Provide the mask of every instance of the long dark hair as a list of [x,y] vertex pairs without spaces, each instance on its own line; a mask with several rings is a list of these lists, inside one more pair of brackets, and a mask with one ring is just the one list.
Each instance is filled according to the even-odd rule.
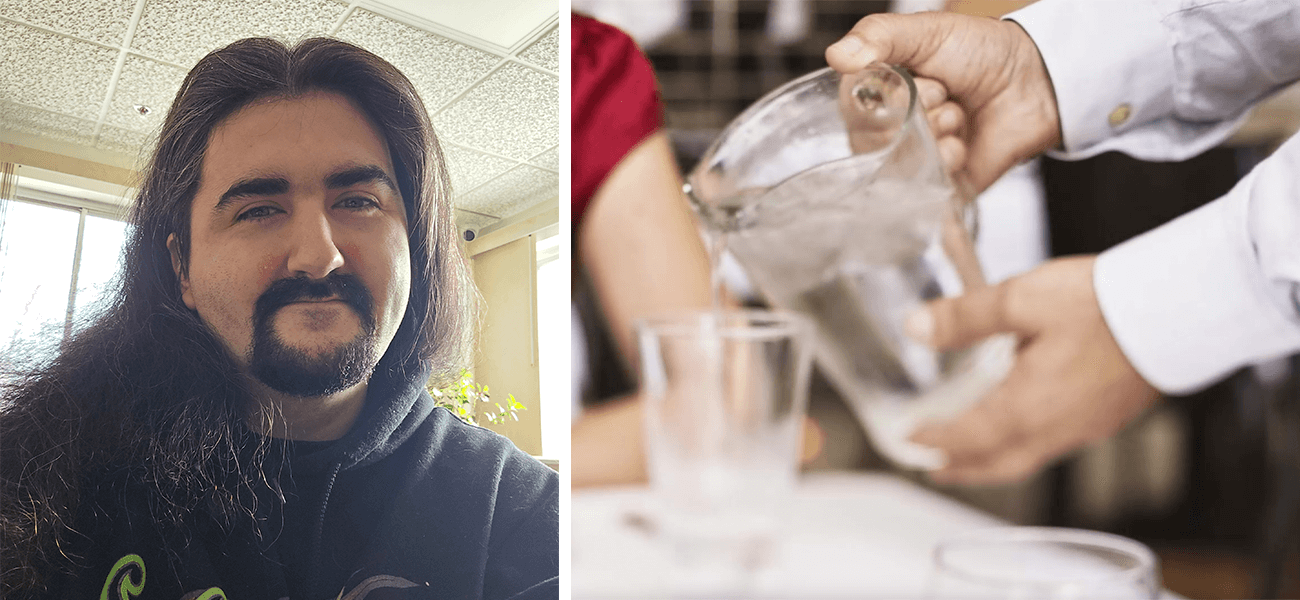
[[259,456],[247,453],[252,436],[245,419],[250,402],[232,356],[182,300],[165,240],[175,233],[184,264],[188,259],[190,214],[210,131],[238,110],[259,99],[297,96],[317,90],[341,93],[358,105],[386,139],[406,209],[411,263],[411,292],[404,319],[375,372],[411,379],[430,369],[440,381],[458,373],[472,345],[475,295],[452,216],[447,171],[426,110],[410,81],[390,64],[364,49],[334,39],[312,38],[290,47],[273,39],[251,37],[208,54],[189,72],[169,111],[135,203],[121,271],[96,315],[63,344],[56,356],[0,390],[0,597],[42,589],[47,575],[69,564],[66,550],[81,491],[91,472],[108,468],[129,467],[157,492],[160,522],[176,525],[200,508],[226,524],[252,514],[236,497],[247,497],[245,486],[262,475]]

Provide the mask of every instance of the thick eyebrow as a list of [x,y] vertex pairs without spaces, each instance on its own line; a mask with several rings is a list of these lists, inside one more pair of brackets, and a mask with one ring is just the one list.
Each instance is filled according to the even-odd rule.
[[[291,187],[289,181],[282,177],[259,177],[241,180],[232,185],[221,196],[213,209],[213,213],[219,213],[230,204],[233,199],[254,196],[273,196],[287,193]],[[374,165],[362,165],[343,168],[325,177],[325,185],[331,189],[340,189],[363,183],[381,183],[393,191],[398,192],[396,185],[381,167]]]
[[230,186],[221,196],[213,209],[214,213],[222,211],[235,198],[254,196],[271,196],[285,194],[291,188],[288,180],[282,177],[258,177],[254,178],[241,180]]
[[334,189],[350,187],[362,183],[381,183],[394,192],[398,191],[394,182],[381,167],[374,165],[362,165],[344,168],[329,175],[325,178],[325,183],[328,188]]

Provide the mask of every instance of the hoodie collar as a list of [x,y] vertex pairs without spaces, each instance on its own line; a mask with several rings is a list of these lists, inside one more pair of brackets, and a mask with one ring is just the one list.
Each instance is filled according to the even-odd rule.
[[418,372],[409,374],[396,368],[377,368],[368,385],[365,403],[356,421],[346,434],[328,446],[299,456],[295,458],[295,469],[304,472],[346,470],[370,464],[384,458],[401,446],[404,441],[412,435],[432,410],[433,402],[423,387],[431,371],[427,367],[421,367]]

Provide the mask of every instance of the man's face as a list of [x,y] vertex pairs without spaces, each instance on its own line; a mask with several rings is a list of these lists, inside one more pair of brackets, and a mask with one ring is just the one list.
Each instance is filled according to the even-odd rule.
[[200,185],[192,205],[188,276],[181,279],[182,297],[252,375],[273,389],[298,396],[317,396],[341,391],[364,381],[387,348],[401,322],[410,292],[410,267],[405,211],[385,142],[361,111],[340,94],[320,92],[297,98],[255,103],[234,114],[212,130],[203,161]]

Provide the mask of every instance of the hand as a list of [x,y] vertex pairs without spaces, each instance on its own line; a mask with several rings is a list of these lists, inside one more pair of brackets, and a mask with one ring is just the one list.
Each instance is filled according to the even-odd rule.
[[1015,363],[1007,378],[967,413],[947,423],[926,425],[912,435],[912,441],[946,451],[950,464],[931,475],[937,482],[976,484],[1001,483],[1023,479],[1061,455],[1090,442],[1110,436],[1142,412],[1158,397],[1158,392],[1137,373],[1117,345],[1098,306],[1092,282],[1094,256],[1056,259],[1022,276],[954,298],[933,301],[927,310],[912,315],[907,322],[909,333],[940,348],[961,348],[995,333],[1010,332],[1020,337]]
[[[644,483],[647,479],[647,471],[643,421],[643,398],[634,395],[621,398],[587,411],[572,424],[570,469],[572,488],[596,487]],[[800,463],[806,465],[816,459],[824,449],[826,438],[824,431],[812,418],[804,417]]]
[[905,66],[916,74],[919,95],[942,154],[951,171],[967,178],[976,191],[984,190],[1014,165],[1060,143],[1059,118],[1053,88],[1038,50],[1026,32],[1013,22],[946,13],[922,13],[905,15],[881,14],[864,17],[846,36],[826,50],[827,63],[840,72],[852,73],[876,61]]
[[645,482],[647,477],[643,436],[643,415],[641,398],[629,396],[586,411],[571,426],[571,463],[565,466],[571,471],[571,484],[573,488],[619,485]]

